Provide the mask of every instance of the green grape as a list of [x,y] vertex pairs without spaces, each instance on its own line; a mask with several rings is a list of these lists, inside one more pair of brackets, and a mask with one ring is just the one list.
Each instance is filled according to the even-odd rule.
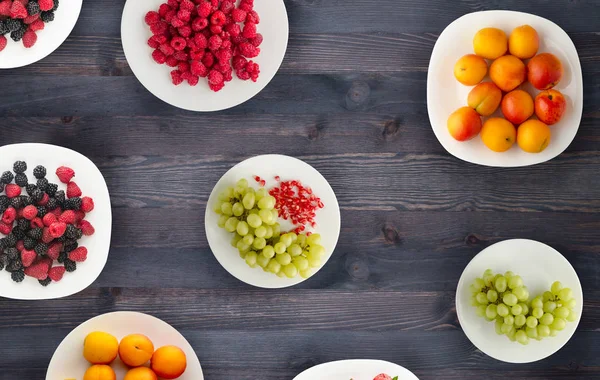
[[558,295],[560,291],[563,287],[561,282],[559,281],[555,281],[551,286],[551,291],[554,295]]
[[311,268],[308,269],[300,271],[300,276],[305,279],[306,279],[312,276],[314,272],[313,271]]
[[244,197],[242,201],[243,205],[246,210],[249,210],[253,208],[255,204],[255,194],[252,192],[248,192]]
[[503,323],[501,327],[501,332],[504,334],[508,334],[513,329],[513,325],[509,325],[505,323]]
[[243,242],[248,245],[252,245],[254,240],[254,237],[250,234],[246,234],[242,239]]
[[271,211],[272,215],[272,220],[276,222],[279,217],[279,213],[277,209],[272,209]]
[[281,254],[277,254],[276,256],[276,260],[282,265],[287,265],[291,263],[291,256],[287,253],[283,253]]
[[529,293],[526,287],[518,287],[514,289],[513,288],[512,292],[515,296],[516,295],[519,301],[523,302],[527,301],[529,297]]
[[516,305],[512,306],[511,310],[511,314],[515,316],[523,314],[522,313],[522,308],[519,303]]
[[225,224],[225,228],[228,232],[232,232],[236,231],[237,223],[238,225],[239,221],[238,219],[234,217],[229,217]]
[[523,345],[527,345],[529,343],[529,339],[525,331],[521,330],[518,330],[515,335],[516,341]]
[[294,257],[292,261],[299,271],[305,270],[309,268],[309,264],[307,259],[305,257],[299,256],[298,257]]
[[266,246],[266,241],[264,238],[260,238],[259,237],[255,238],[252,245],[254,249],[260,250],[264,249]]
[[545,313],[540,319],[539,321],[540,323],[541,324],[549,326],[553,324],[554,319],[553,315],[549,313]]
[[578,317],[577,313],[573,310],[572,309],[566,319],[570,322],[574,322],[577,321]]
[[505,276],[507,280],[510,279],[510,278],[515,276],[515,274],[511,271],[507,271],[506,273],[505,271],[504,278]]
[[470,298],[471,302],[471,306],[479,306],[479,303],[477,301],[475,296],[473,296]]
[[274,247],[275,251],[275,253],[280,254],[285,252],[287,248],[287,247],[284,243],[280,241],[281,242],[276,243]]
[[286,246],[286,248],[290,246],[291,246],[292,242],[292,238],[289,234],[285,234],[280,237],[280,242],[284,243]]
[[275,207],[276,199],[273,197],[269,195],[263,197],[258,201],[258,205],[259,209],[262,209],[271,210]]
[[486,317],[491,320],[495,319],[497,316],[496,305],[492,304],[491,304],[487,306],[486,311]]
[[226,188],[228,189],[222,192],[218,195],[218,200],[222,202],[228,201],[233,195],[233,189],[231,188]]
[[256,260],[258,265],[263,268],[266,268],[270,260],[270,258],[266,257],[263,252],[262,254],[258,255]]
[[550,327],[549,327],[545,325],[538,325],[537,328],[537,332],[538,336],[544,338],[544,337],[548,337],[550,334]]
[[538,337],[537,328],[535,328],[527,327],[525,330],[528,337],[534,339],[535,339]]
[[269,259],[273,258],[275,255],[275,253],[274,249],[271,245],[267,245],[267,246],[263,248],[262,253],[263,256]]
[[481,317],[485,317],[486,313],[487,306],[483,305],[481,305],[476,308],[476,314]]
[[248,188],[248,181],[246,179],[242,178],[236,182],[236,187],[237,187],[244,188],[242,189]]
[[511,329],[506,335],[512,343],[516,341],[516,330],[513,325]]
[[279,272],[281,269],[281,264],[278,263],[275,259],[271,259],[269,262],[268,267],[267,267],[270,272],[275,274]]
[[522,311],[521,314],[526,315],[529,313],[529,306],[528,308],[527,304],[523,303],[520,303],[517,305],[521,306]]
[[517,304],[518,303],[518,299],[514,294],[510,293],[505,293],[502,300],[508,306],[513,306]]
[[566,320],[562,318],[555,318],[550,327],[555,330],[560,331],[562,331],[566,326]]
[[280,270],[277,274],[276,272],[277,277],[284,278],[285,276],[285,274],[283,270]]
[[273,227],[271,226],[266,226],[266,230],[265,239],[269,239],[273,237]]
[[521,277],[517,275],[514,276],[509,279],[508,283],[508,287],[511,289],[513,289],[518,288],[523,286],[523,281]]
[[485,270],[483,274],[483,277],[490,275],[493,275],[493,270],[488,268],[488,269]]
[[247,223],[243,221],[238,222],[236,228],[237,233],[241,236],[243,236],[247,235],[249,231],[249,227]]
[[218,214],[222,214],[221,207],[222,202],[217,202],[213,207],[213,211]]
[[241,240],[239,241],[238,241],[237,245],[236,245],[240,253],[244,253],[249,251],[250,250],[250,246],[246,244]]
[[273,231],[273,237],[276,238],[280,236],[281,228],[279,224],[278,223],[274,223],[276,224],[272,225]]
[[320,244],[321,240],[321,236],[322,235],[314,233],[316,234],[311,234],[311,235],[307,237],[307,244],[311,245],[314,244]]
[[257,260],[258,256],[256,252],[255,251],[251,251],[247,253],[245,257],[245,260],[248,266],[253,267],[255,267],[257,264]]
[[531,304],[532,308],[543,308],[543,301],[541,297],[537,297],[533,299]]
[[554,296],[551,292],[547,291],[545,293],[544,291],[542,298],[543,302],[546,302],[550,300],[554,300]]
[[247,218],[247,222],[251,227],[256,229],[262,225],[262,221],[260,217],[258,215],[254,214],[249,214]]
[[570,309],[574,309],[576,307],[577,303],[575,299],[571,299],[563,303],[563,305]]
[[504,318],[504,322],[505,324],[510,325],[512,326],[514,323],[514,317],[511,315],[509,315]]
[[232,238],[231,243],[232,247],[237,247],[237,243],[243,238],[236,233],[235,233],[233,237]]
[[494,284],[497,291],[501,293],[503,293],[507,288],[507,281],[505,277],[499,277],[495,282]]
[[514,323],[516,327],[521,327],[526,324],[526,319],[525,315],[521,314],[514,317]]
[[556,317],[566,319],[569,315],[570,314],[570,310],[566,307],[563,306],[556,309],[555,308],[554,315]]
[[301,234],[297,236],[299,237],[298,238],[296,242],[300,247],[304,247],[305,246],[307,242],[307,238],[306,235],[302,234]]
[[558,295],[559,297],[562,301],[568,301],[572,299],[573,297],[573,293],[571,289],[569,288],[564,288],[562,289],[561,289]]
[[255,231],[255,236],[258,237],[264,238],[266,236],[267,232],[267,228],[264,226],[259,226]]
[[296,277],[298,273],[298,269],[292,264],[288,264],[283,267],[283,271],[288,278],[292,278]]
[[471,293],[475,294],[481,292],[481,291],[483,287],[479,287],[475,283],[471,284],[469,288],[471,292]]
[[503,333],[501,329],[502,325],[503,325],[503,321],[501,320],[496,319],[495,324],[495,332],[499,335],[503,335]]
[[258,213],[259,217],[261,218],[262,222],[269,225],[273,224],[276,220],[275,218],[274,220],[272,213],[268,210],[261,209]]
[[497,313],[502,317],[506,317],[509,313],[509,308],[504,304],[499,304],[497,307]]
[[315,244],[316,245],[311,245],[309,252],[313,253],[318,256],[321,257],[325,254],[325,250],[323,246]]
[[255,192],[256,201],[258,202],[259,200],[268,195],[268,194],[265,188],[261,188]]
[[306,258],[307,258],[310,267],[313,268],[319,267],[321,264],[321,262],[320,257],[314,255],[310,253],[308,253]]
[[492,287],[492,284],[493,286],[495,280],[495,276],[493,275],[487,275],[483,277],[485,284],[488,287]]
[[548,301],[544,303],[543,310],[546,313],[552,313],[557,308],[557,304],[555,302],[551,301]]
[[540,319],[543,315],[544,313],[542,308],[534,308],[532,311],[532,316],[538,319]]
[[220,228],[224,228],[226,222],[229,217],[226,215],[221,215],[219,216],[218,225]]
[[240,202],[236,202],[232,207],[232,211],[234,216],[241,216],[244,212],[245,211],[244,207]]
[[232,208],[232,204],[228,202],[225,202],[221,204],[221,210],[222,214],[229,216],[232,216],[233,214]]
[[291,256],[295,257],[296,256],[300,256],[302,253],[302,248],[297,244],[291,244],[287,249],[287,251]]
[[558,334],[558,330],[550,329],[550,336],[552,337],[556,337]]
[[487,295],[484,293],[479,293],[476,295],[476,299],[479,303],[484,305],[488,304],[488,302]]
[[533,316],[530,316],[526,318],[526,322],[527,326],[531,328],[535,328],[538,324],[538,320],[537,318]]
[[496,302],[498,298],[498,294],[495,290],[491,289],[487,291],[487,298],[489,302]]

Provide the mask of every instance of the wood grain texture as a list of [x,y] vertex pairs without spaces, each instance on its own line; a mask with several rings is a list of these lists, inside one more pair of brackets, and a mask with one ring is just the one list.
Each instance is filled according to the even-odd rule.
[[[196,350],[208,380],[289,380],[312,365],[334,360],[364,358],[389,360],[410,368],[421,380],[593,380],[600,378],[600,75],[600,25],[596,1],[442,0],[285,0],[290,20],[289,48],[279,74],[257,97],[231,110],[201,115],[173,108],[152,96],[135,78],[124,57],[120,39],[122,0],[85,1],[79,21],[69,39],[51,56],[26,68],[0,71],[0,144],[39,142],[64,146],[83,153],[97,164],[108,182],[113,208],[113,232],[109,260],[102,274],[89,289],[61,300],[28,302],[0,299],[0,380],[43,380],[48,363],[57,345],[77,325],[98,314],[120,310],[143,311],[168,321],[185,336]],[[545,164],[525,168],[497,169],[468,164],[448,155],[432,133],[427,113],[426,86],[429,58],[437,37],[450,22],[466,13],[494,9],[508,9],[539,14],[564,28],[578,48],[584,76],[584,112],[578,135],[565,153]],[[251,288],[228,274],[215,259],[206,242],[203,221],[209,193],[221,175],[240,160],[261,153],[279,153],[299,157],[317,168],[330,182],[339,200],[343,222],[339,244],[326,266],[309,280],[291,289],[270,291]],[[462,332],[453,306],[458,279],[471,258],[489,245],[511,237],[540,240],[561,252],[578,271],[585,295],[584,311],[578,332],[560,352],[540,362],[523,365],[502,364],[477,350]]]

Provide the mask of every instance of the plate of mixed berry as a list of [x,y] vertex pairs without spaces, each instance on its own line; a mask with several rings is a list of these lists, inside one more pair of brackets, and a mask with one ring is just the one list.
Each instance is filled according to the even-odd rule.
[[294,378],[294,380],[329,380],[334,379],[347,380],[418,380],[418,378],[409,370],[397,364],[381,360],[355,359],[357,360],[345,360],[323,363],[306,370]]
[[36,62],[44,58],[56,50],[66,39],[73,29],[78,19],[82,5],[82,0],[31,0],[0,0],[0,68],[4,69],[22,67]]
[[248,159],[234,166],[218,181],[209,198],[205,215],[205,226],[208,242],[213,253],[222,266],[236,278],[251,285],[264,288],[281,288],[295,285],[309,278],[322,268],[334,252],[340,234],[341,220],[339,206],[334,192],[328,182],[315,168],[296,158],[280,155],[263,155]]
[[110,243],[112,218],[109,194],[104,178],[96,166],[86,157],[69,149],[45,144],[16,144],[0,147],[0,248],[0,296],[15,299],[50,299],[68,296],[86,288],[98,277],[106,264]]
[[260,1],[245,0],[128,0],[123,11],[121,30],[124,53],[133,72],[143,86],[160,99],[174,106],[187,110],[205,112],[222,110],[236,106],[254,97],[273,79],[283,61],[287,47],[289,31],[287,12],[283,0]]

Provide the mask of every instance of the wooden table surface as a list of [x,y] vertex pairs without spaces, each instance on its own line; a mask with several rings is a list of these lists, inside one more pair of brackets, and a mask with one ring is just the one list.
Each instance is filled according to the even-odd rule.
[[[120,310],[140,311],[154,315],[177,327],[197,351],[207,380],[289,379],[315,364],[341,359],[368,358],[388,360],[408,367],[421,379],[600,379],[600,23],[597,0],[526,1],[286,0],[291,26],[289,50],[279,74],[257,97],[225,112],[206,114],[186,112],[163,103],[142,87],[126,64],[120,41],[120,20],[124,0],[85,1],[79,21],[70,38],[51,56],[26,68],[0,71],[0,143],[41,142],[65,146],[89,156],[99,167],[107,180],[113,207],[113,236],[109,260],[99,279],[87,290],[62,300],[29,302],[0,299],[0,380],[42,379],[54,350],[71,329],[97,314]],[[547,163],[525,168],[497,169],[464,163],[446,153],[431,131],[426,108],[427,65],[436,38],[451,21],[465,13],[500,8],[536,13],[557,23],[569,33],[579,51],[584,77],[584,113],[579,133],[566,152]],[[341,238],[333,257],[317,275],[293,289],[261,290],[245,285],[228,274],[215,259],[208,246],[202,221],[210,190],[225,171],[244,158],[263,153],[279,153],[299,157],[320,170],[336,191],[342,212]],[[458,323],[454,305],[455,290],[461,272],[474,255],[487,246],[507,238],[528,238],[545,242],[563,253],[579,274],[585,294],[584,314],[576,334],[560,352],[540,362],[522,365],[504,364],[484,355],[469,342]]]

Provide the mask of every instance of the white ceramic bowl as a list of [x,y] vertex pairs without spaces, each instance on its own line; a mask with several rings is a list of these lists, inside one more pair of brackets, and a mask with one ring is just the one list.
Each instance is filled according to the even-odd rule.
[[79,17],[83,0],[61,0],[60,5],[55,14],[55,20],[46,24],[44,30],[36,32],[38,37],[36,44],[31,48],[24,48],[22,41],[15,42],[11,39],[9,33],[5,36],[8,41],[6,48],[0,54],[0,69],[16,68],[26,66],[36,62],[44,58],[56,50],[65,41],[72,31]]
[[405,368],[393,363],[379,360],[345,360],[321,364],[311,368],[303,372],[294,378],[294,380],[371,380],[378,375],[384,373],[392,377],[398,376],[398,380],[419,380],[414,374]]
[[[583,105],[583,83],[581,67],[577,51],[567,33],[554,23],[546,19],[531,14],[509,11],[486,11],[468,14],[456,20],[445,29],[436,42],[431,58],[428,72],[427,93],[428,112],[433,131],[444,148],[451,154],[464,161],[488,166],[507,167],[527,166],[547,161],[557,156],[565,150],[573,140],[578,130],[582,115]],[[464,55],[473,53],[472,41],[477,31],[485,27],[494,27],[504,30],[508,36],[514,28],[527,23],[536,29],[540,37],[540,46],[539,53],[549,52],[555,55],[563,62],[564,76],[561,82],[555,88],[565,95],[567,102],[567,109],[561,121],[551,127],[552,137],[549,145],[542,153],[534,154],[523,152],[516,144],[506,152],[501,153],[493,152],[486,147],[478,136],[467,142],[460,142],[453,139],[447,129],[447,118],[457,109],[467,105],[467,95],[473,87],[461,85],[454,77],[453,70],[456,61]],[[535,97],[539,91],[529,84],[521,86]],[[502,116],[499,109],[493,116]],[[488,77],[483,81],[490,81]]]
[[[211,249],[219,263],[232,275],[242,281],[251,285],[264,288],[280,288],[292,286],[305,281],[301,276],[291,279],[278,277],[274,274],[265,272],[260,268],[250,268],[240,256],[237,249],[230,244],[233,235],[217,225],[219,217],[213,210],[214,206],[218,200],[218,195],[228,187],[233,186],[240,178],[246,178],[252,186],[258,188],[252,176],[257,175],[267,181],[267,188],[276,185],[275,176],[279,175],[282,181],[289,180],[300,180],[304,186],[310,186],[316,195],[320,197],[325,207],[317,211],[315,220],[317,224],[315,231],[322,235],[322,244],[326,251],[321,267],[315,269],[315,273],[325,265],[335,248],[339,237],[341,222],[340,211],[336,197],[331,187],[325,178],[315,169],[306,163],[293,157],[278,155],[261,155],[246,160],[236,165],[223,175],[214,188],[209,198],[205,215],[205,226],[207,238]],[[283,231],[290,229],[291,225],[280,219]]]
[[122,17],[121,34],[124,52],[127,60],[134,74],[146,89],[163,101],[176,107],[188,110],[206,112],[227,109],[238,105],[250,99],[259,93],[274,77],[283,61],[287,49],[289,30],[287,12],[283,0],[255,1],[255,8],[260,15],[261,21],[258,27],[258,32],[264,36],[260,55],[252,60],[259,64],[261,72],[257,82],[239,80],[234,73],[234,79],[226,84],[223,90],[216,93],[209,89],[206,78],[201,78],[197,86],[191,87],[185,82],[176,87],[171,83],[170,71],[175,69],[164,65],[158,65],[151,56],[153,49],[147,45],[147,41],[152,35],[150,28],[143,22],[147,11],[156,10],[165,0],[127,0]]
[[[204,378],[199,360],[194,350],[184,337],[175,329],[167,323],[150,315],[134,312],[114,312],[95,317],[81,324],[65,337],[54,353],[47,370],[46,380],[67,379],[81,379],[91,364],[83,358],[83,343],[86,336],[91,332],[100,331],[110,333],[120,341],[125,336],[137,333],[145,335],[151,339],[156,349],[166,345],[174,345],[182,349],[186,355],[187,363],[186,371],[178,380],[203,380]],[[115,371],[118,379],[122,379],[127,371],[127,367],[117,358],[111,365]]]
[[28,164],[27,174],[31,183],[35,179],[32,172],[36,165],[43,165],[47,170],[47,179],[52,183],[57,183],[60,190],[66,190],[66,185],[61,183],[54,173],[59,166],[67,166],[73,168],[76,174],[73,180],[80,186],[84,196],[89,196],[93,198],[95,205],[94,210],[86,215],[86,219],[95,227],[95,234],[91,236],[83,236],[79,243],[88,249],[88,259],[82,263],[77,263],[77,270],[71,273],[66,272],[61,282],[52,282],[46,287],[41,286],[36,279],[26,276],[24,281],[20,283],[12,281],[9,273],[5,271],[0,271],[0,296],[8,298],[30,300],[59,298],[71,295],[85,289],[95,281],[102,271],[107,261],[110,244],[112,221],[111,205],[108,191],[104,178],[94,163],[84,156],[72,150],[56,146],[43,144],[17,144],[0,147],[0,173],[8,170],[12,171],[14,161],[22,160]]
[[[579,278],[571,265],[559,252],[548,246],[537,241],[521,239],[501,241],[485,249],[472,259],[465,269],[460,279],[456,293],[456,309],[461,327],[471,342],[480,350],[491,357],[505,362],[516,363],[526,363],[541,360],[555,353],[566,344],[573,335],[580,321],[583,308],[583,294]],[[494,323],[477,316],[474,308],[470,302],[471,293],[469,287],[477,277],[481,277],[485,269],[491,269],[496,273],[504,273],[509,270],[521,276],[531,295],[530,299],[550,289],[551,284],[555,281],[561,281],[565,287],[571,288],[577,303],[577,312],[579,317],[576,322],[568,322],[567,327],[555,337],[548,337],[541,341],[531,340],[528,346],[524,346],[516,342],[512,342],[505,336],[500,336],[495,333]]]

